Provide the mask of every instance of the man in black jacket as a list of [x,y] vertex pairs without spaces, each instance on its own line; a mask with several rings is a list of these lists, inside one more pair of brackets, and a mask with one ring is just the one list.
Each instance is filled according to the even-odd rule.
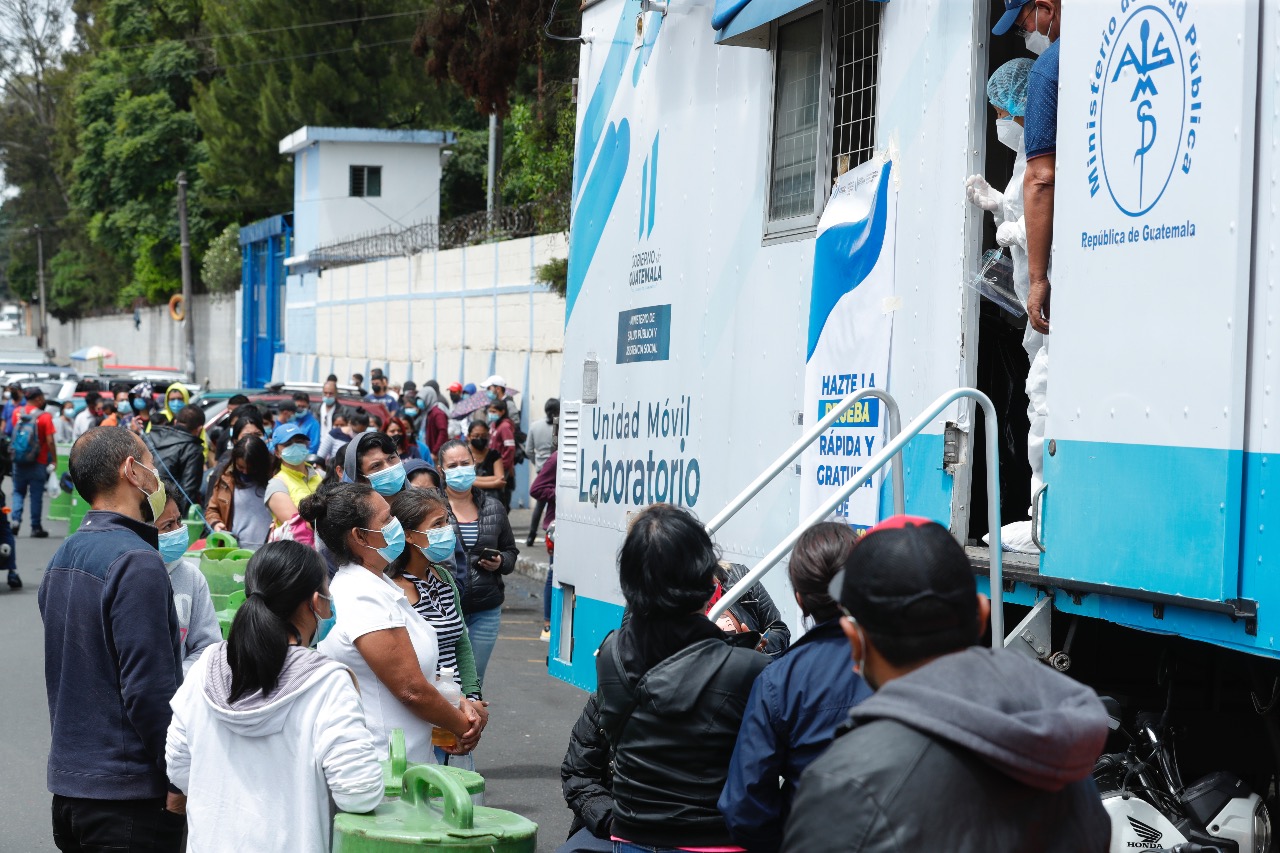
[[1108,849],[1111,828],[1090,773],[1107,735],[1107,714],[1092,691],[1027,656],[973,646],[984,630],[991,605],[979,594],[964,551],[943,527],[925,519],[896,517],[871,529],[855,548],[830,588],[845,615],[841,622],[860,672],[877,693],[851,710],[845,731],[802,776],[785,832],[783,850],[894,853],[945,850],[949,853],[1085,853]]
[[146,438],[156,458],[161,474],[170,478],[180,487],[188,501],[193,504],[202,504],[202,482],[204,470],[205,450],[200,436],[205,423],[204,413],[197,405],[185,406],[178,412],[172,425],[154,427]]

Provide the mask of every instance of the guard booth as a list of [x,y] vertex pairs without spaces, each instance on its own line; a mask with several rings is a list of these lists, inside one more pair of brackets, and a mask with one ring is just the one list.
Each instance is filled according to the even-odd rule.
[[270,381],[275,355],[284,351],[284,291],[287,275],[284,262],[290,251],[293,233],[293,214],[284,214],[263,219],[241,228],[239,240],[242,256],[243,335],[242,340],[242,386],[251,388],[263,387]]

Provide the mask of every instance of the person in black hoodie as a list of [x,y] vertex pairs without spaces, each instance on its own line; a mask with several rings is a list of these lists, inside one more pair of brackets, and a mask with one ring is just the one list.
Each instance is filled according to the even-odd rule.
[[783,850],[876,853],[946,850],[950,853],[1101,853],[1109,848],[1111,827],[1091,774],[1108,732],[1108,715],[1093,691],[1027,656],[973,645],[985,630],[990,604],[979,594],[964,551],[945,528],[925,519],[898,516],[872,528],[853,549],[843,571],[832,580],[831,591],[845,617],[840,622],[860,671],[876,693],[850,711],[845,729],[802,776],[784,834]]
[[611,830],[619,852],[674,850],[683,847],[732,847],[730,835],[717,805],[752,682],[770,659],[754,650],[761,636],[751,631],[728,636],[706,617],[705,608],[716,587],[717,553],[703,525],[687,511],[669,504],[654,504],[636,515],[619,554],[619,582],[631,616],[622,627],[605,638],[596,658],[600,725],[614,750],[613,812]]

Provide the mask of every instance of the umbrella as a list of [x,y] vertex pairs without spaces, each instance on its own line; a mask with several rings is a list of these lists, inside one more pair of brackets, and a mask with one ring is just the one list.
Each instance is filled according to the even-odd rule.
[[85,361],[90,360],[101,360],[115,357],[115,353],[104,347],[95,345],[80,350],[71,354],[70,358],[73,360]]
[[[454,405],[450,412],[450,417],[454,419],[462,419],[475,412],[488,406],[490,402],[484,389],[479,389],[476,393]],[[505,388],[508,394],[518,393],[519,389],[509,387]]]

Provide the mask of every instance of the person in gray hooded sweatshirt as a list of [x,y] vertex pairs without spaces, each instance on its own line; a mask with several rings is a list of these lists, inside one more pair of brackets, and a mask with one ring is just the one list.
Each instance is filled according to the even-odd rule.
[[925,519],[898,516],[871,529],[854,549],[830,588],[844,615],[841,621],[859,671],[877,693],[853,709],[832,746],[803,773],[785,831],[783,850],[852,853],[907,853],[944,850],[953,853],[1085,853],[1108,850],[1111,826],[1090,773],[1108,732],[1106,712],[1093,691],[1027,656],[975,646],[991,610],[988,600],[979,595],[965,553],[944,527]]

